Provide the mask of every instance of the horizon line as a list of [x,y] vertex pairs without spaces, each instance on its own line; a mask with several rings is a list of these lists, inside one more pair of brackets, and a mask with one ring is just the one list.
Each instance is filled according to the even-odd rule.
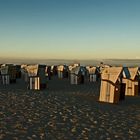
[[34,60],[32,59],[37,60],[59,60],[57,61],[62,60],[72,60],[70,61],[82,60],[86,61],[87,59],[87,61],[90,60],[140,60],[140,58],[81,58],[83,59],[79,58],[34,58],[20,57],[15,58],[17,57],[0,57],[0,59],[8,59],[21,60],[19,59],[24,60],[22,59],[27,60]]

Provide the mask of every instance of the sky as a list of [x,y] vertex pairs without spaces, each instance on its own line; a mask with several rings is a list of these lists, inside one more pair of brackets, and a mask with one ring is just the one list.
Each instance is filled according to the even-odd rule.
[[106,59],[110,58],[123,59],[139,59],[140,57],[140,0],[0,0],[0,57],[22,58],[26,58],[55,59],[98,59],[102,58]]

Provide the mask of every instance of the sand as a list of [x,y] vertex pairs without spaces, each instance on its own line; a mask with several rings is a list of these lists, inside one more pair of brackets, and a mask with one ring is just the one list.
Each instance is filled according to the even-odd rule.
[[40,140],[38,139],[47,140],[129,140],[140,140],[140,96],[134,97],[126,97],[125,101],[115,104],[102,103],[98,102],[99,92],[100,86],[100,82],[92,83],[87,82],[83,85],[70,85],[69,79],[59,79],[53,76],[52,80],[48,81],[48,88],[44,90],[40,91],[31,91],[27,90],[26,85],[22,80],[17,80],[17,83],[6,86],[0,85],[0,139],[11,140]]

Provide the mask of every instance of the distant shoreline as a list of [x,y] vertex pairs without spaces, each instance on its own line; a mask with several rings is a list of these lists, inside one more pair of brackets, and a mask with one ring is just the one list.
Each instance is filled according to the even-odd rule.
[[0,58],[0,62],[1,64],[5,63],[22,64],[41,64],[52,65],[67,64],[67,65],[75,63],[80,63],[82,65],[99,65],[101,61],[102,62],[105,64],[107,64],[115,66],[140,66],[140,59],[91,59],[87,60],[73,59],[74,60],[66,59],[35,59],[31,58],[33,59],[21,58],[18,59],[14,58]]

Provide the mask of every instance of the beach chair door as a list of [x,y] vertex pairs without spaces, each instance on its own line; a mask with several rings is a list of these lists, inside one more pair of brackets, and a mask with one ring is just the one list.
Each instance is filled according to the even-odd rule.
[[138,85],[135,85],[134,88],[134,94],[137,95],[138,95]]
[[107,81],[106,90],[106,101],[109,102],[110,102],[110,85]]
[[[106,82],[106,101],[109,102],[110,102],[110,90],[111,86],[110,88],[110,83],[108,82]],[[110,76],[108,73],[108,80]]]
[[139,79],[138,86],[138,93],[140,96],[140,81]]
[[121,83],[120,88],[120,100],[124,100],[125,98],[125,94],[126,84],[125,83]]
[[84,79],[83,75],[78,75],[78,84],[83,84],[84,83]]

